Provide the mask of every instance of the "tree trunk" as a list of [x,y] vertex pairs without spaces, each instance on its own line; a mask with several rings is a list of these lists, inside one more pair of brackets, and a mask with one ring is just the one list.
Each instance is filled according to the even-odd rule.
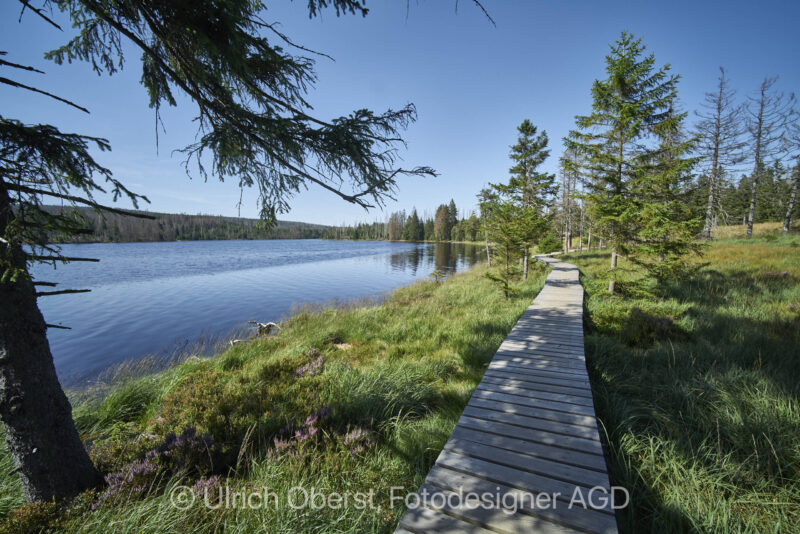
[[763,116],[765,101],[765,90],[763,84],[762,85],[760,101],[756,127],[755,152],[755,161],[752,179],[752,187],[751,198],[748,215],[747,226],[747,238],[752,237],[753,228],[757,195],[757,190],[759,182],[761,169],[761,156],[763,128]]
[[714,186],[715,188],[715,175],[716,173],[713,169],[709,179],[708,196],[706,210],[705,224],[703,230],[703,238],[710,240],[711,238],[711,232],[713,220],[713,208],[715,193]]
[[523,280],[527,280],[528,274],[528,267],[529,247],[526,245],[524,248],[523,269]]
[[609,293],[613,294],[615,289],[615,282],[614,278],[615,274],[615,270],[617,266],[617,256],[616,252],[613,248],[611,253],[610,270],[610,275],[608,289]]
[[757,196],[758,176],[758,172],[755,172],[753,178],[751,196],[747,219],[747,227],[746,238],[752,238],[755,210]]
[[[4,425],[7,446],[15,467],[13,471],[19,474],[27,501],[43,501],[70,498],[87,489],[100,485],[102,479],[90,460],[73,423],[71,407],[58,381],[46,334],[46,325],[36,303],[35,287],[29,277],[20,274],[15,281],[8,280],[0,282],[0,399],[0,417]],[[1,245],[6,264],[27,272],[25,259],[21,246],[12,242]],[[7,192],[0,181],[0,235],[6,235],[6,228],[15,220]]]
[[588,234],[587,249],[590,253],[591,252],[592,236],[592,232],[591,225],[588,230]]
[[715,197],[715,189],[718,179],[719,163],[720,140],[722,125],[723,104],[725,96],[724,81],[724,70],[723,70],[716,102],[716,112],[714,128],[714,145],[712,157],[712,167],[709,179],[708,198],[706,210],[706,218],[703,233],[704,238],[710,240],[713,221],[713,208]]
[[798,192],[798,188],[800,187],[800,164],[795,172],[792,190],[790,196],[787,212],[784,221],[782,234],[787,234],[789,231],[791,226],[792,216]]
[[485,248],[487,256],[487,267],[491,267],[491,261],[490,250],[488,242],[488,233],[484,225],[485,246]]

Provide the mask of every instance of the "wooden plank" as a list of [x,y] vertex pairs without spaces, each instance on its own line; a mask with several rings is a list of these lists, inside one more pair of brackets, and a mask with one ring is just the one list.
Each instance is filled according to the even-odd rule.
[[498,386],[500,391],[504,391],[512,392],[519,389],[525,390],[529,396],[546,400],[551,400],[571,404],[575,404],[585,406],[593,406],[593,400],[589,397],[580,397],[569,394],[561,394],[538,390],[535,385],[511,379],[500,379],[489,376],[485,376],[480,384],[493,385]]
[[540,380],[535,379],[535,377],[527,376],[515,375],[497,371],[488,368],[484,376],[489,376],[498,379],[512,380],[525,383],[527,389],[533,389],[560,394],[573,395],[589,398],[591,399],[591,391],[584,388],[565,387],[551,384]]
[[484,431],[465,426],[459,426],[454,429],[453,437],[459,437],[499,448],[518,451],[533,456],[597,471],[605,473],[605,462],[604,457],[598,454],[586,453],[545,444],[517,437],[507,436]]
[[553,258],[539,256],[538,260],[553,266],[544,287],[534,301],[522,314],[496,352],[420,490],[440,499],[438,504],[426,503],[427,508],[408,510],[397,527],[401,534],[431,532],[517,533],[522,532],[561,534],[580,532],[614,533],[618,530],[610,501],[603,510],[586,509],[576,506],[549,507],[533,506],[533,500],[513,508],[469,506],[451,499],[467,492],[481,493],[495,492],[502,498],[561,492],[557,502],[568,502],[576,488],[585,490],[583,496],[593,487],[610,488],[586,364],[583,330],[583,292],[577,268]]
[[529,365],[547,365],[556,368],[567,368],[586,373],[586,366],[584,361],[573,358],[546,357],[546,355],[514,356],[505,353],[497,352],[493,361],[506,361]]
[[[514,511],[505,509],[501,506],[484,507],[462,502],[460,493],[426,483],[421,487],[420,492],[425,494],[428,500],[437,504],[443,512],[466,522],[475,523],[497,533],[539,532],[545,534],[578,534],[579,531],[559,525],[546,519],[525,514],[518,514]],[[524,492],[518,492],[520,500],[524,499]]]
[[504,340],[500,345],[499,350],[515,350],[520,351],[545,350],[549,352],[561,354],[568,356],[584,356],[584,352],[583,348],[563,345],[553,342],[547,342],[539,340],[535,341],[513,340]]
[[589,415],[552,410],[545,408],[539,408],[495,400],[487,397],[477,396],[473,395],[469,402],[470,405],[478,408],[522,415],[582,426],[597,428],[595,416]]
[[525,358],[542,358],[547,359],[554,358],[558,358],[565,361],[576,362],[582,362],[585,366],[585,357],[583,354],[574,352],[570,354],[566,354],[549,351],[546,347],[541,347],[541,348],[529,350],[516,350],[498,349],[496,356],[507,356]]
[[[579,403],[564,400],[565,394],[558,398],[549,396],[543,392],[486,382],[481,382],[476,389],[472,396],[503,402],[508,402],[512,404],[520,404],[534,408],[540,408],[594,417],[594,404],[590,402]],[[588,401],[592,399],[583,397]]]
[[572,351],[566,352],[558,350],[552,350],[546,345],[536,347],[524,348],[499,347],[496,353],[521,357],[539,357],[544,356],[562,358],[572,361],[579,361],[586,362],[584,352],[578,351]]
[[513,451],[457,437],[453,437],[446,443],[444,449],[497,464],[519,469],[588,488],[597,486],[608,489],[608,477],[603,473],[553,461],[543,459]]
[[583,335],[577,332],[564,332],[563,330],[557,329],[547,330],[543,328],[533,327],[520,328],[514,327],[508,335],[519,336],[538,335],[547,337],[553,339],[577,342],[583,344]]
[[583,347],[583,341],[582,337],[575,335],[565,334],[554,332],[546,332],[539,330],[518,330],[511,331],[505,339],[509,341],[544,342],[561,345]]
[[457,425],[500,435],[533,441],[547,445],[580,452],[602,456],[602,448],[599,442],[590,439],[573,437],[551,432],[542,428],[531,428],[519,426],[496,419],[488,420],[463,414]]
[[590,532],[609,532],[610,528],[615,529],[616,524],[612,515],[602,511],[598,511],[577,506],[571,508],[562,501],[542,498],[537,501],[532,501],[526,493],[507,485],[490,482],[472,475],[455,471],[439,466],[433,466],[428,481],[431,485],[465,494],[468,493],[497,495],[501,503],[509,495],[508,502],[514,502],[524,513],[550,520],[556,523]]
[[[596,443],[599,447],[599,438],[597,430],[585,426],[575,425],[510,413],[488,410],[468,404],[463,411],[463,415],[495,422],[501,422],[525,428],[544,431],[570,438],[578,438],[584,441],[590,441]],[[587,443],[585,450],[592,452],[599,449],[595,446]]]
[[517,372],[519,371],[510,372],[506,370],[489,367],[486,372],[494,376],[504,377],[533,382],[537,382],[551,385],[579,390],[587,394],[591,393],[589,386],[588,381],[556,379],[548,376],[537,375],[532,372]]
[[544,359],[544,361],[537,361],[534,359],[529,359],[525,361],[500,357],[495,357],[491,363],[497,366],[503,366],[512,368],[517,367],[525,369],[536,369],[545,370],[549,372],[585,376],[589,376],[585,366],[582,361],[577,365],[567,361],[556,361],[552,359]]
[[519,335],[525,336],[530,335],[541,335],[549,338],[562,339],[573,341],[583,342],[583,336],[581,332],[568,332],[556,327],[551,327],[545,328],[538,325],[524,326],[526,327],[516,326],[510,331],[510,335],[518,336]]
[[579,347],[574,345],[568,345],[564,343],[554,342],[547,341],[543,339],[505,339],[500,345],[500,350],[505,349],[515,349],[522,350],[540,348],[546,348],[551,351],[556,352],[560,352],[566,354],[578,354],[583,355],[583,347]]
[[496,531],[491,531],[438,512],[426,508],[421,507],[408,509],[402,518],[399,525],[403,528],[416,534],[427,533],[450,534],[497,534]]
[[[514,467],[509,467],[480,459],[462,455],[448,450],[443,450],[437,459],[436,464],[450,469],[482,478],[498,483],[504,484],[532,492],[559,493],[569,499],[575,492],[577,488],[590,488],[579,484],[574,484],[521,470]],[[598,508],[602,510],[611,510],[611,502],[607,502],[604,506]]]
[[589,376],[586,371],[580,372],[565,372],[558,369],[537,367],[530,365],[519,365],[501,360],[494,360],[489,365],[489,369],[495,369],[509,373],[520,373],[557,379],[558,380],[565,380],[571,382],[578,382],[585,384],[589,384]]

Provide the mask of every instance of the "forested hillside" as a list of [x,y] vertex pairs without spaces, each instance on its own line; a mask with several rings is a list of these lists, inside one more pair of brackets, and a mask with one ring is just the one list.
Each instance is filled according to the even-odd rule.
[[[155,219],[145,219],[109,213],[101,215],[89,208],[77,208],[77,216],[82,218],[89,233],[72,235],[66,238],[62,236],[52,236],[63,243],[167,241],[257,239],[297,239],[325,237],[329,230],[327,226],[291,221],[278,221],[275,227],[268,230],[256,219],[203,215],[170,214],[164,213],[149,213]],[[62,208],[55,206],[49,206],[47,212],[58,213]]]

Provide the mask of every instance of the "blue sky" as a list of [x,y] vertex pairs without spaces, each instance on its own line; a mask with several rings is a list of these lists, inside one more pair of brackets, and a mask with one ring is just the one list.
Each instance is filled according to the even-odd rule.
[[[563,136],[572,128],[574,115],[590,111],[590,83],[604,74],[604,55],[623,29],[643,38],[659,64],[668,63],[681,75],[680,96],[686,110],[696,109],[706,91],[713,90],[719,66],[725,66],[741,99],[755,90],[765,75],[781,75],[777,87],[786,93],[800,91],[800,38],[795,30],[800,10],[798,1],[625,1],[559,0],[483,1],[498,25],[492,26],[469,1],[445,0],[371,1],[368,17],[338,17],[330,10],[309,21],[303,0],[270,2],[264,19],[282,23],[282,30],[296,42],[331,55],[336,60],[317,59],[318,83],[309,98],[318,116],[329,119],[365,107],[378,111],[415,103],[420,118],[407,131],[408,150],[402,150],[403,165],[431,165],[441,176],[431,179],[410,178],[401,181],[396,203],[368,213],[314,186],[295,197],[291,212],[279,218],[327,224],[379,219],[399,208],[433,212],[438,204],[454,199],[459,208],[473,209],[476,194],[487,181],[499,181],[507,177],[509,147],[516,139],[516,126],[526,117],[548,132],[552,153],[544,168],[555,172]],[[9,51],[7,59],[44,69],[46,76],[12,73],[15,78],[71,99],[92,110],[89,116],[46,98],[0,85],[0,114],[27,122],[48,122],[64,130],[109,138],[113,150],[97,158],[128,186],[150,198],[155,211],[236,215],[239,191],[235,184],[187,178],[181,165],[182,157],[171,152],[191,142],[195,133],[193,103],[185,100],[162,114],[166,127],[156,151],[154,115],[140,84],[139,54],[131,49],[121,74],[99,77],[85,63],[57,66],[42,59],[43,52],[67,41],[72,31],[59,32],[27,13],[19,24],[16,1],[6,0],[0,4],[0,50]],[[245,191],[242,216],[257,216],[255,190]]]

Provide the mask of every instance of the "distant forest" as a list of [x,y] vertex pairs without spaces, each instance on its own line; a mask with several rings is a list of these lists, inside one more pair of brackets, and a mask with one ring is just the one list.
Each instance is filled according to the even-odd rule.
[[[328,237],[332,229],[327,226],[300,222],[278,221],[277,226],[267,230],[255,219],[206,215],[194,215],[145,212],[156,219],[145,219],[109,213],[101,215],[90,208],[77,208],[75,216],[80,217],[91,233],[68,236],[52,235],[52,241],[66,243],[129,242],[212,240],[296,239]],[[53,213],[61,212],[62,208],[57,206],[47,206],[46,211]]]

